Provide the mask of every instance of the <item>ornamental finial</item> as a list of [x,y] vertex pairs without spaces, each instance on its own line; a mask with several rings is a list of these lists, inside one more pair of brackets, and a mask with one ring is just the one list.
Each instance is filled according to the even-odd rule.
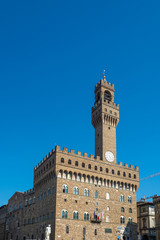
[[105,71],[104,69],[103,76],[103,80],[105,83],[106,80]]

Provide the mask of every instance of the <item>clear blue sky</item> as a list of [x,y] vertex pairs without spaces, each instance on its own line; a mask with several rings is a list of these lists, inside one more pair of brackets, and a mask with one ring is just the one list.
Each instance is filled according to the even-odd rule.
[[[94,102],[94,86],[100,80],[103,70],[106,69],[107,80],[115,84],[115,102],[120,104],[120,120],[117,130],[117,160],[139,166],[141,178],[160,171],[160,159],[159,155],[160,145],[160,127],[159,123],[160,115],[160,16],[160,1],[118,1],[98,0],[78,1],[50,1],[32,0],[22,1],[1,1],[0,6],[0,161],[0,205],[5,204],[15,191],[23,191],[33,187],[33,170],[36,165],[56,145],[94,154],[94,130],[91,124],[91,108]],[[138,192],[138,198],[155,194],[160,194],[160,176],[141,182]]]

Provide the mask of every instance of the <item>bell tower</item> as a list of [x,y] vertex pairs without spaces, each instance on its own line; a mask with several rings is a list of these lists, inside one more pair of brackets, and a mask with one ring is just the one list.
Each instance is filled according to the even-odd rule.
[[92,125],[94,126],[95,130],[95,156],[99,156],[102,160],[106,159],[109,162],[116,163],[116,128],[119,121],[119,105],[114,103],[114,84],[107,83],[106,78],[104,72],[103,74],[103,78],[98,83],[95,87],[95,100],[94,107],[92,107]]

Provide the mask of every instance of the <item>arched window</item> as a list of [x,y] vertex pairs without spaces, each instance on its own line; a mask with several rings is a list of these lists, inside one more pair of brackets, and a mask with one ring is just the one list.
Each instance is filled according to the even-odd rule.
[[124,216],[121,216],[120,219],[120,223],[123,224],[125,223],[125,219]]
[[68,219],[66,218],[68,218],[68,214],[67,210],[63,209],[62,212],[62,218]]
[[96,97],[96,101],[99,101],[100,99],[100,94],[99,91]]
[[88,167],[88,169],[91,169],[91,164],[89,164]]
[[25,201],[25,206],[27,206],[28,202],[27,198]]
[[120,197],[120,201],[123,202],[124,202],[124,195],[121,194]]
[[114,170],[112,168],[112,174],[114,174]]
[[121,212],[125,212],[124,207],[121,207]]
[[68,164],[71,164],[72,163],[70,159],[68,160]]
[[132,197],[130,196],[128,196],[128,202],[131,203],[132,203]]
[[110,216],[106,216],[106,222],[110,222]]
[[110,197],[109,193],[106,193],[106,199],[109,200],[110,198]]
[[89,191],[86,187],[84,190],[84,196],[89,196]]
[[104,100],[107,101],[111,101],[111,93],[110,92],[106,90],[104,93]]
[[48,189],[48,193],[47,191],[48,197],[50,194],[50,189]]
[[16,209],[16,204],[14,204],[14,212]]
[[86,212],[84,214],[84,220],[89,220],[89,214],[90,213]]
[[64,158],[61,158],[61,163],[64,163]]
[[73,192],[74,195],[79,195],[79,188],[78,187],[74,187]]
[[69,226],[66,226],[66,232],[68,235],[69,231]]
[[143,223],[143,228],[147,228],[147,223],[146,218],[144,218],[142,219]]
[[63,193],[68,193],[68,186],[67,185],[63,185]]
[[79,213],[76,211],[74,211],[73,214],[73,219],[77,219],[75,220],[79,219]]
[[128,219],[128,223],[131,224],[132,224],[132,218],[130,216]]
[[34,195],[33,200],[33,202],[34,204],[36,199]]
[[94,197],[97,198],[98,198],[98,191],[96,189],[95,192]]
[[22,202],[20,202],[19,207],[20,210],[22,207]]
[[129,208],[129,213],[132,213],[132,208]]

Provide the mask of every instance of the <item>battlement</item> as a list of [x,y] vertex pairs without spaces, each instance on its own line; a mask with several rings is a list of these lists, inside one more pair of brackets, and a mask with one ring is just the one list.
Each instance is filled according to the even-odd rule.
[[29,195],[33,193],[34,193],[34,188],[30,189],[26,191],[24,191],[24,195],[27,196],[25,195]]
[[45,155],[47,156],[42,159],[44,160],[41,160],[38,164],[38,166],[37,164],[35,168],[34,166],[34,171],[35,171],[48,159],[53,155],[54,152],[55,154],[55,149],[51,149],[53,150],[47,154],[49,155]]
[[[56,144],[55,149],[51,149],[53,150],[47,155],[46,156],[43,160],[38,163],[38,165],[34,168],[35,172],[46,160],[50,158],[51,155],[52,157],[52,154],[56,152],[60,152],[66,154],[71,155],[75,157],[81,157],[86,159],[95,161],[95,160],[100,162],[104,162],[101,158],[100,160],[100,156],[95,156],[91,154],[89,156],[88,153],[83,153],[83,154],[79,151],[76,152],[76,151],[72,149],[68,150],[69,149],[65,147],[64,146],[62,151],[61,148],[61,147],[57,145]],[[130,170],[136,170],[137,172],[139,171],[139,167],[137,166],[134,167],[133,165],[129,165],[126,163],[123,164],[122,162],[117,162],[119,163],[115,164],[129,169]]]
[[126,163],[123,164],[122,162],[118,162],[117,165],[121,166],[125,166],[123,167],[134,170],[139,171],[139,167],[137,166],[134,167],[131,163],[131,165],[129,165]]
[[95,87],[95,91],[100,87],[102,86],[108,88],[113,91],[114,91],[114,84],[110,84],[112,83],[106,81],[105,79],[101,79],[96,85]]
[[[94,160],[102,162],[104,161],[101,158],[100,160],[100,156],[96,156],[95,158],[95,156],[91,154],[90,153],[89,157],[87,153],[83,153],[83,154],[79,151],[76,152],[76,151],[72,149],[70,150],[68,150],[65,146],[62,151],[61,148],[61,147],[57,145],[55,148],[55,151],[58,152],[59,152],[75,156],[76,157],[80,157],[90,160]],[[126,168],[128,168],[130,170],[134,170],[139,171],[139,167],[135,166],[135,167],[132,165],[128,165],[127,163],[123,163],[125,164],[123,165],[122,162],[120,162],[115,165],[123,166]]]

